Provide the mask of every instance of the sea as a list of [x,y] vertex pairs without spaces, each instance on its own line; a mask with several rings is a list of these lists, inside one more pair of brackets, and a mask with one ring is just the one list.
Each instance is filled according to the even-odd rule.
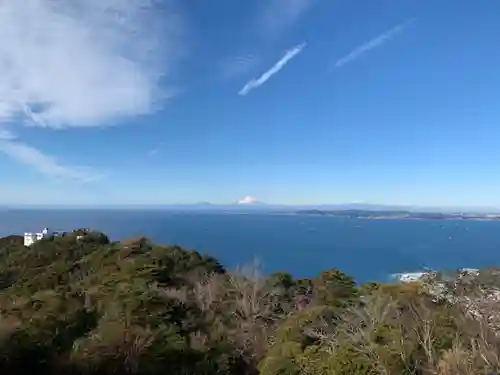
[[326,269],[337,268],[353,277],[357,282],[374,281],[386,281],[397,273],[418,272],[428,268],[438,270],[448,270],[460,268],[477,268],[500,265],[500,221],[436,220],[370,220],[294,214],[177,212],[154,210],[8,210],[0,211],[0,236],[39,231],[45,227],[61,231],[84,227],[95,229],[106,233],[113,241],[140,235],[162,244],[177,244],[215,257],[228,269],[250,266],[257,266],[263,274],[279,271],[289,272],[296,277],[311,277]]

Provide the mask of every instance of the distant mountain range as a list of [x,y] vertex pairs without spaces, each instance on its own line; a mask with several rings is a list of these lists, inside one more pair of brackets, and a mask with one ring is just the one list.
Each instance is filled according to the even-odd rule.
[[171,209],[172,210],[183,210],[224,211],[233,211],[237,212],[246,211],[250,211],[294,213],[298,211],[307,210],[335,211],[346,210],[381,211],[400,211],[434,213],[500,213],[500,209],[492,207],[431,207],[404,205],[387,205],[356,203],[334,204],[306,205],[297,205],[271,204],[259,201],[253,201],[250,203],[243,203],[239,202],[230,204],[212,204],[208,202],[202,202],[195,204],[187,204],[167,205],[145,206],[141,208]]
[[244,209],[292,211],[303,210],[321,210],[325,211],[338,210],[353,210],[376,211],[398,211],[421,212],[465,213],[500,213],[500,208],[492,207],[470,207],[465,206],[447,207],[430,207],[410,205],[387,205],[363,203],[326,204],[312,205],[296,205],[274,204],[268,204],[264,202],[254,201],[255,202],[244,204],[239,203],[229,204],[213,204],[206,202],[200,203],[193,205],[186,204],[182,205],[166,205],[161,207],[170,208],[204,208],[217,210],[218,209]]
[[[207,202],[201,202],[193,204],[169,204],[147,205],[122,205],[90,206],[80,207],[76,206],[70,207],[67,206],[61,207],[50,205],[39,206],[29,205],[21,205],[12,206],[9,208],[28,209],[131,209],[143,209],[191,211],[203,211],[260,212],[269,212],[292,213],[304,210],[336,211],[345,210],[382,211],[401,211],[435,213],[500,213],[500,209],[493,207],[429,207],[405,205],[386,205],[362,203],[329,204],[311,205],[299,205],[269,204],[255,200],[245,200],[243,204],[241,200],[237,202],[228,204],[214,204]],[[4,205],[5,210],[9,206]]]

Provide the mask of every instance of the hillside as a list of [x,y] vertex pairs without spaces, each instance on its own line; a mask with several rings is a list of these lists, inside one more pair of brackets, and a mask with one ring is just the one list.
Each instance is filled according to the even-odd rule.
[[311,279],[296,279],[284,272],[262,277],[253,269],[229,272],[214,258],[175,246],[157,245],[142,237],[111,243],[105,234],[94,232],[80,240],[73,235],[45,239],[26,249],[19,236],[0,238],[0,374],[73,374],[264,375],[432,375],[482,375],[500,370],[500,341],[497,335],[500,320],[495,311],[500,311],[496,296],[500,280],[497,269],[482,270],[476,274],[432,275],[418,283],[366,284],[357,286],[350,277],[335,269],[326,270]]

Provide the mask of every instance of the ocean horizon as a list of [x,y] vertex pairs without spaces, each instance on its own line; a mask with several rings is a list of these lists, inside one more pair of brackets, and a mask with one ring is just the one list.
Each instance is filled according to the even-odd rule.
[[297,277],[310,277],[325,269],[336,268],[350,275],[358,282],[388,280],[394,273],[417,272],[427,268],[442,270],[462,268],[479,268],[499,265],[500,248],[500,221],[440,220],[378,220],[341,218],[337,217],[260,213],[245,213],[181,212],[154,210],[0,210],[0,236],[38,231],[45,227],[62,231],[82,227],[87,227],[104,232],[114,241],[138,235],[147,237],[156,243],[178,245],[216,257],[228,270],[258,262],[263,273],[286,271]]

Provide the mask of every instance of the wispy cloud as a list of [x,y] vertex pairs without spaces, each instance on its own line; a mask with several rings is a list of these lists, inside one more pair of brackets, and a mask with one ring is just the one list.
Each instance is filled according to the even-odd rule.
[[334,66],[336,68],[338,68],[357,59],[366,53],[373,49],[380,47],[407,28],[409,25],[415,21],[415,19],[409,19],[402,23],[379,35],[367,42],[357,47],[348,54],[341,58],[337,60]]
[[266,0],[259,21],[259,28],[261,29],[265,36],[274,36],[279,34],[297,22],[311,7],[316,0]]
[[249,72],[253,68],[260,62],[260,57],[254,54],[242,54],[235,57],[232,57],[223,61],[220,65],[221,75],[225,78],[231,78],[245,74]]
[[262,74],[259,78],[251,80],[239,91],[239,95],[243,96],[247,94],[252,90],[259,87],[264,84],[273,76],[279,72],[287,63],[301,52],[305,47],[307,43],[303,43],[298,45],[287,51],[283,57],[268,70]]
[[[79,0],[71,1],[45,0],[5,0],[0,3],[0,114],[0,123],[5,128],[8,124],[12,133],[19,124],[54,128],[85,127],[117,124],[120,119],[150,113],[155,110],[160,102],[173,93],[173,86],[160,89],[159,80],[168,82],[169,74],[183,51],[182,22],[170,8],[172,1],[166,1],[160,5],[154,0]],[[68,170],[55,168],[57,161],[17,141],[7,144],[4,138],[3,151],[11,156],[37,167],[43,172],[58,171],[57,175],[71,175]],[[49,168],[33,161],[35,155],[54,168]]]
[[19,141],[10,135],[3,137],[0,133],[0,152],[5,154],[15,160],[19,162],[30,166],[49,177],[56,178],[61,178],[75,180],[83,182],[89,182],[97,180],[103,177],[101,174],[88,167],[71,166],[63,165],[54,157],[46,155],[37,149]]
[[0,141],[10,141],[16,138],[16,136],[11,132],[9,130],[0,128]]
[[[285,31],[297,23],[318,0],[261,0],[257,2],[260,7],[256,21],[256,28],[260,37],[267,41],[272,41],[278,37]],[[245,74],[258,65],[261,61],[261,57],[257,54],[240,54],[223,61],[221,65],[222,77],[227,78],[231,78]]]
[[164,142],[160,142],[158,145],[153,148],[150,149],[147,154],[148,156],[152,157],[156,155],[161,151],[165,144]]
[[159,148],[155,148],[150,150],[149,149],[148,156],[152,157],[158,154],[160,150]]

